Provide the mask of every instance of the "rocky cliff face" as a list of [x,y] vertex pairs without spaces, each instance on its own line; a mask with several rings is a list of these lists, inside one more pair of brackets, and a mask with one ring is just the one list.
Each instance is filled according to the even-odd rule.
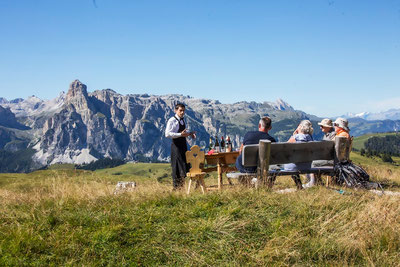
[[18,122],[14,113],[8,108],[3,108],[0,104],[0,150],[15,151],[25,149],[29,142],[29,138],[24,137],[23,134],[21,136],[21,132],[27,132],[30,128]]
[[16,118],[14,113],[8,108],[5,108],[0,105],[0,126],[6,127],[9,128],[13,128],[22,130],[26,130],[30,128],[18,122]]
[[[242,102],[231,104],[223,104],[216,100],[202,99],[195,99],[188,96],[178,95],[170,95],[158,96],[142,94],[121,95],[110,89],[99,90],[89,93],[85,85],[78,80],[71,82],[68,93],[62,93],[55,99],[48,101],[41,100],[33,96],[25,100],[8,101],[1,98],[4,108],[0,109],[0,122],[8,118],[19,124],[24,123],[27,130],[19,129],[17,133],[21,144],[28,145],[36,150],[34,159],[42,165],[57,163],[85,163],[104,157],[119,158],[129,160],[135,160],[168,161],[170,154],[170,140],[164,137],[164,133],[167,120],[174,114],[173,109],[174,105],[179,102],[186,104],[187,108],[185,117],[190,130],[196,130],[198,137],[196,141],[189,140],[190,145],[202,140],[208,142],[210,136],[230,136],[235,146],[239,145],[241,137],[249,130],[256,130],[259,119],[263,116],[270,116],[273,122],[272,135],[282,141],[286,141],[296,127],[299,121],[303,119],[319,119],[294,109],[280,98],[275,102]],[[13,136],[7,128],[0,133],[4,138],[3,146],[12,147],[7,140],[12,140]],[[315,130],[319,126],[314,122]],[[396,127],[395,123],[388,127]],[[28,130],[28,126],[33,129]]]
[[[46,119],[42,126],[37,127],[40,137],[34,147],[38,151],[35,155],[35,159],[43,164],[51,164],[60,162],[69,163],[84,163],[103,157],[110,157],[131,160],[141,160],[145,158],[158,161],[168,161],[170,152],[170,140],[164,137],[166,122],[173,114],[173,108],[176,103],[181,102],[187,105],[186,120],[190,128],[198,133],[198,141],[203,140],[208,142],[210,135],[230,135],[236,145],[247,130],[255,130],[260,116],[268,115],[274,119],[281,118],[301,119],[307,116],[303,113],[295,110],[289,105],[281,100],[275,103],[240,102],[232,105],[228,104],[222,104],[215,100],[195,99],[180,95],[152,96],[146,94],[138,95],[121,95],[110,89],[100,90],[88,94],[86,86],[76,79],[70,86],[64,101],[58,112]],[[196,141],[189,140],[190,145]]]

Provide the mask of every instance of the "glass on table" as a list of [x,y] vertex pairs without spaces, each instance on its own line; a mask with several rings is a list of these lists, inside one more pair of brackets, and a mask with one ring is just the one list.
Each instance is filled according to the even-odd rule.
[[200,141],[200,145],[199,145],[202,151],[203,150],[204,151],[206,147],[206,142],[204,141]]

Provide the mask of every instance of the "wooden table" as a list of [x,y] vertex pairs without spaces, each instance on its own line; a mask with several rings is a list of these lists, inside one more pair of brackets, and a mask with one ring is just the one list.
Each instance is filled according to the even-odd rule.
[[[235,151],[233,152],[226,152],[216,153],[209,155],[205,155],[205,159],[207,163],[207,165],[216,165],[216,167],[212,167],[204,168],[203,169],[204,172],[208,172],[217,171],[218,175],[218,189],[222,189],[223,183],[222,176],[223,178],[223,173],[226,173],[231,171],[235,171],[237,170],[235,166],[228,166],[236,163],[236,159],[239,155],[239,151]],[[233,184],[232,183],[228,177],[228,180],[229,184]]]

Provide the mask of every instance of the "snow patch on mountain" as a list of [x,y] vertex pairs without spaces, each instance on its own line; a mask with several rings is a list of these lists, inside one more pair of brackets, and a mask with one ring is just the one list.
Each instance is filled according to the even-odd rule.
[[270,103],[271,106],[278,110],[294,110],[293,107],[283,100],[279,98],[274,102]]
[[3,98],[3,106],[10,108],[13,113],[18,117],[36,116],[42,114],[53,114],[61,109],[65,101],[65,93],[61,92],[59,96],[51,100],[43,100],[33,95],[25,99],[16,99],[9,101]]
[[360,118],[371,121],[378,120],[400,120],[400,109],[392,109],[385,111],[376,113],[364,112],[353,114],[355,113],[348,113],[344,115],[343,116],[343,117],[350,118]]
[[[68,147],[63,154],[57,154],[50,163],[50,165],[59,163],[78,164],[87,164],[97,160],[97,158],[90,154],[90,149],[72,150],[71,151]],[[32,148],[37,151],[33,157],[35,161],[43,165],[47,165],[48,164],[47,160],[52,156],[51,150],[47,150],[46,152],[42,149],[40,149],[40,143],[39,143]]]

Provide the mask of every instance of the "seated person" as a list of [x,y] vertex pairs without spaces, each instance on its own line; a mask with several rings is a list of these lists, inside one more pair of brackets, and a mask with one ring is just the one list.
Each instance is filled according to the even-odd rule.
[[[288,141],[290,143],[300,143],[313,141],[313,137],[312,136],[313,132],[313,128],[311,122],[308,120],[302,120],[295,131]],[[284,169],[289,171],[293,171],[310,169],[311,167],[311,162],[308,162],[304,163],[299,163],[295,164],[293,163],[289,163],[284,165]]]
[[[320,125],[321,130],[324,134],[322,141],[334,141],[335,139],[336,133],[331,119],[324,119],[317,125]],[[316,160],[312,162],[312,167],[326,167],[335,165],[333,160]]]
[[335,128],[336,136],[343,136],[348,138],[349,140],[350,138],[349,132],[350,130],[348,126],[348,120],[344,118],[337,118],[334,123],[333,122]]
[[255,144],[259,144],[259,140],[265,139],[269,140],[272,142],[276,142],[276,141],[273,137],[268,134],[269,130],[272,128],[271,123],[271,119],[268,117],[264,117],[259,120],[258,129],[258,131],[251,131],[246,133],[243,140],[243,143],[240,148],[239,153],[240,153],[237,159],[236,160],[236,167],[240,172],[245,173],[254,173],[257,171],[257,167],[244,167],[242,164],[242,155],[241,153],[244,145]]
[[322,121],[317,124],[320,126],[321,130],[324,134],[322,141],[331,141],[335,139],[336,133],[333,125],[332,120],[328,119],[323,119]]
[[[288,141],[290,143],[300,143],[313,141],[313,136],[312,138],[313,130],[312,123],[308,120],[303,120],[301,122]],[[293,163],[289,163],[284,165],[284,169],[288,171],[298,171],[298,170],[302,171],[310,169],[312,162],[305,162],[303,163],[299,163],[295,164]],[[308,174],[306,175],[309,182],[306,184],[302,185],[300,178],[300,176],[296,174],[297,175],[292,175],[292,178],[296,184],[298,189],[310,187],[314,186],[315,182],[315,176],[312,174]]]

